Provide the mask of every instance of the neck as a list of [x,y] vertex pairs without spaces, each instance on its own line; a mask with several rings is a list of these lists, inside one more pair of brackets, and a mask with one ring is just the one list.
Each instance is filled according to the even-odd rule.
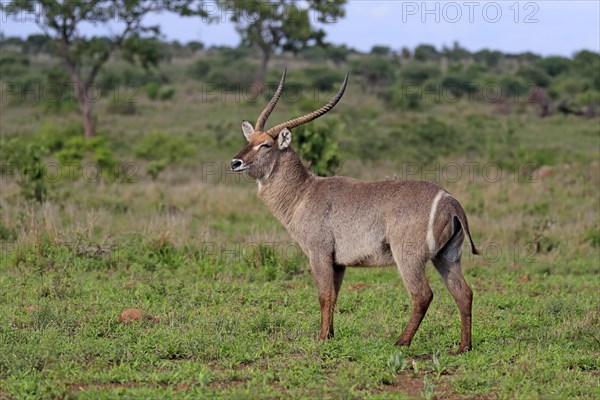
[[298,155],[290,148],[284,151],[275,163],[271,172],[267,177],[258,181],[259,187],[258,195],[264,202],[279,221],[287,227],[291,221],[295,210],[298,203],[306,192],[306,184],[313,175],[304,167]]

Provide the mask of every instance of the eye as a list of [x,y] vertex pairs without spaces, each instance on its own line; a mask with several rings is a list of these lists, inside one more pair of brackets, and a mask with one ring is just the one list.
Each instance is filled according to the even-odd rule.
[[269,148],[273,145],[272,144],[268,142],[266,142],[262,143],[259,147],[259,149],[265,147],[265,148]]

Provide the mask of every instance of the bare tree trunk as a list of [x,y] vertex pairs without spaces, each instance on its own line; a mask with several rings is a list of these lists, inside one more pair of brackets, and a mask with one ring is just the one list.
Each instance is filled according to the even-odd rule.
[[86,95],[84,102],[81,107],[83,116],[84,131],[85,137],[89,139],[95,136],[95,124],[93,118],[93,103]]
[[76,92],[79,105],[82,116],[85,137],[89,139],[95,136],[95,126],[93,116],[94,99],[92,99],[90,91],[92,85],[86,85],[82,80],[77,71],[72,71],[72,78],[76,86]]
[[263,92],[265,83],[266,73],[268,63],[270,59],[270,50],[263,48],[262,51],[262,58],[261,63],[258,69],[257,73],[253,87],[253,91],[252,96],[254,98],[258,97]]

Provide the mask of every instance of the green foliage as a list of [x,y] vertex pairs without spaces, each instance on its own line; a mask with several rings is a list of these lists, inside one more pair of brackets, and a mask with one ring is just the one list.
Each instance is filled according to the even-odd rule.
[[214,61],[204,59],[200,59],[191,64],[188,70],[189,76],[195,79],[200,80],[204,80],[207,76],[212,66]]
[[432,361],[436,378],[436,380],[439,380],[441,376],[446,370],[447,369],[443,362],[439,351],[437,351],[432,354]]
[[521,77],[527,84],[542,87],[548,87],[550,83],[550,78],[546,72],[538,68],[530,66],[526,66],[519,69],[517,76]]
[[[52,123],[46,123],[42,127],[35,135],[35,142],[45,150],[43,156],[53,156],[64,166],[85,166],[88,162],[96,165],[100,170],[100,176],[109,182],[117,179],[120,173],[119,168],[119,164],[114,155],[108,138],[104,136],[99,136],[89,139],[83,138],[81,122],[71,120],[60,126]],[[66,169],[60,176],[65,179],[77,179],[81,174],[76,173],[69,176]]]
[[429,376],[425,376],[423,380],[423,387],[420,393],[424,400],[431,400],[435,399],[436,395],[435,394],[435,384],[427,377]]
[[394,374],[397,374],[405,370],[408,366],[408,361],[404,355],[400,350],[396,352],[391,354],[387,362],[387,367],[390,372]]
[[2,52],[0,56],[0,76],[5,80],[11,79],[22,76],[27,74],[30,61],[28,57],[24,55],[17,53]]
[[307,161],[311,170],[316,174],[320,176],[325,176],[334,175],[341,164],[341,160],[337,144],[335,140],[335,134],[338,127],[338,121],[331,119],[324,123],[318,123],[303,125],[294,131],[294,136],[297,150],[302,158]]
[[402,67],[400,71],[400,75],[403,81],[408,82],[414,84],[421,84],[430,79],[436,78],[440,76],[441,72],[438,68],[426,65],[416,64],[412,64],[407,66]]
[[570,70],[573,61],[567,58],[563,57],[553,56],[555,57],[549,57],[537,60],[535,63],[535,65],[545,71],[549,76],[554,77],[567,72]]
[[76,94],[74,91],[74,87],[67,71],[63,68],[56,66],[54,66],[47,71],[46,80],[46,84],[42,99],[44,110],[51,113],[71,112],[78,109]]
[[397,63],[393,61],[377,57],[370,57],[366,58],[362,58],[351,62],[351,70],[353,74],[361,76],[369,89],[374,89],[381,86],[391,84],[395,78],[395,72],[397,68]]
[[157,100],[160,90],[160,86],[158,83],[154,82],[150,82],[144,86],[144,91],[149,99],[153,100]]
[[173,87],[167,87],[169,88],[165,88],[159,92],[158,98],[162,101],[165,101],[172,100],[177,90]]
[[305,76],[305,78],[308,82],[309,87],[321,91],[330,91],[334,90],[339,83],[340,77],[340,73],[338,70],[324,67],[311,67],[303,69],[302,71]]
[[174,87],[162,88],[158,83],[152,82],[144,85],[144,91],[149,99],[154,100],[158,99],[164,101],[171,100],[175,94],[176,91]]
[[243,61],[236,63],[228,63],[223,61],[223,62],[213,67],[207,75],[205,81],[217,90],[224,90],[241,91],[247,89],[252,82],[254,82],[255,74],[255,67],[251,64],[245,61]]
[[149,162],[146,168],[146,171],[148,175],[153,179],[151,180],[156,180],[161,172],[168,166],[168,160],[166,159],[159,159],[157,160],[153,160]]
[[189,145],[189,141],[184,136],[169,133],[159,132],[149,132],[140,137],[134,146],[133,150],[135,155],[145,160],[167,160],[170,164],[195,155],[195,149]]
[[423,44],[416,47],[414,51],[414,56],[415,60],[424,62],[429,61],[435,61],[439,59],[440,55],[434,46],[430,45]]
[[378,56],[387,56],[391,54],[392,52],[391,48],[389,46],[377,45],[376,45],[371,48],[370,54]]
[[146,171],[151,178],[155,180],[162,171],[168,166],[193,157],[196,153],[195,149],[185,137],[178,135],[160,132],[151,132],[143,135],[136,143],[133,148],[134,154],[141,159],[149,161]]
[[455,98],[459,98],[464,95],[468,95],[471,99],[473,94],[478,90],[477,83],[472,80],[468,76],[460,74],[453,74],[445,76],[442,80],[441,84],[443,88],[448,90]]
[[449,154],[461,146],[461,140],[454,128],[442,121],[433,117],[427,118],[408,122],[401,125],[390,133],[390,138],[396,143],[401,143],[407,154],[407,160],[423,162],[428,163],[445,154]]
[[[21,195],[27,200],[33,200],[41,203],[46,199],[48,191],[47,181],[45,175],[44,157],[47,153],[47,149],[43,147],[40,143],[32,142],[26,142],[16,137],[4,138],[0,142],[0,158],[2,161],[2,180],[7,176],[16,176],[20,187]],[[6,232],[6,230],[3,225],[3,231]]]

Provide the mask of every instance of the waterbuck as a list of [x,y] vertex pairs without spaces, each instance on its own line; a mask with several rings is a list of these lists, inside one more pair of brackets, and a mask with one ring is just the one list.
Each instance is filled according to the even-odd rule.
[[317,177],[305,168],[296,152],[290,146],[292,129],[320,117],[332,109],[342,97],[348,81],[347,75],[338,93],[324,106],[313,112],[264,130],[265,124],[281,95],[286,75],[286,70],[271,100],[258,118],[254,127],[247,121],[242,121],[242,129],[248,143],[231,162],[232,171],[246,173],[258,182],[258,195],[299,244],[309,260],[312,273],[317,284],[321,311],[320,340],[334,337],[333,311],[347,266],[382,266],[396,264],[406,287],[412,297],[413,309],[408,323],[396,344],[409,346],[434,296],[425,275],[425,263],[431,259],[457,304],[461,317],[461,341],[456,354],[471,350],[471,322],[472,292],[462,274],[460,262],[463,242],[466,234],[473,254],[478,254],[470,235],[465,212],[457,200],[437,184],[424,181],[396,180],[377,182],[365,182],[342,176]]

